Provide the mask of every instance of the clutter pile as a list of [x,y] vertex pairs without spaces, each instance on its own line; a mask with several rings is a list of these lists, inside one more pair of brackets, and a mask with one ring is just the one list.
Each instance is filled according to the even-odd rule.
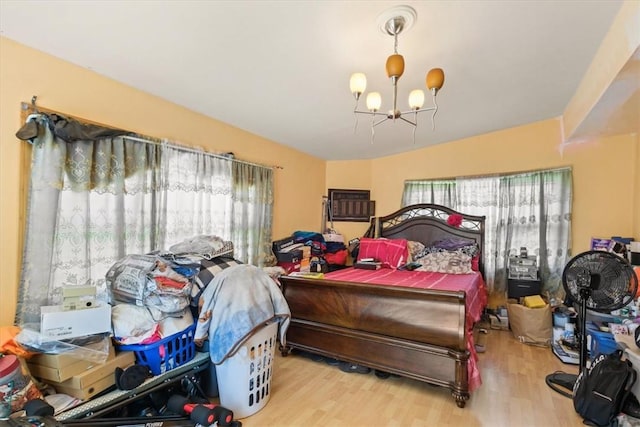
[[294,272],[325,273],[345,266],[347,262],[348,252],[343,236],[337,233],[321,233],[306,231],[296,231],[290,236],[272,242],[272,250],[277,260],[277,265],[283,268],[287,274]]
[[[89,286],[64,287],[62,305],[42,307],[41,324],[12,327],[10,335],[0,329],[0,418],[14,416],[30,401],[44,396],[68,396],[64,411],[109,390],[133,390],[152,377],[157,376],[190,362],[196,355],[196,328],[203,303],[207,313],[198,332],[198,339],[222,339],[221,331],[225,332],[226,360],[231,359],[239,348],[269,322],[276,322],[283,341],[290,312],[280,291],[273,268],[267,271],[244,264],[233,257],[233,244],[216,236],[195,236],[170,247],[167,251],[158,251],[146,254],[129,254],[116,261],[106,273],[103,289]],[[243,289],[242,308],[236,298],[238,289]],[[214,304],[217,308],[215,316],[210,313]],[[235,285],[224,288],[225,281]],[[266,293],[260,293],[257,287],[264,289]],[[249,279],[243,272],[251,272]],[[272,343],[278,340],[274,333]],[[269,296],[258,300],[259,295]]]

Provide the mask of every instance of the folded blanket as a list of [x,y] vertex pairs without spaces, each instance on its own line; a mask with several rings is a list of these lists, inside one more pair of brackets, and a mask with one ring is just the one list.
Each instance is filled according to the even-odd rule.
[[255,331],[269,321],[275,320],[279,321],[279,339],[281,344],[285,345],[285,338],[291,315],[288,305],[276,282],[260,268],[251,265],[241,264],[224,269],[214,277],[200,297],[202,305],[195,333],[196,340],[205,338],[208,334],[211,360],[215,364],[219,364],[234,353]]

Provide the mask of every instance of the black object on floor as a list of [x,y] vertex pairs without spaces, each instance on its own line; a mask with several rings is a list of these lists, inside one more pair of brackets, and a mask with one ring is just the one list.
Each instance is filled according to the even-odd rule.
[[360,365],[348,362],[341,362],[338,366],[341,371],[350,373],[354,373],[367,374],[371,372],[371,369],[367,367]]
[[325,357],[324,360],[328,365],[333,366],[340,366],[338,365],[342,362],[338,359],[327,357]]
[[143,365],[135,364],[124,369],[117,367],[114,373],[116,386],[121,390],[131,390],[141,385],[146,379],[151,377],[152,375],[148,367]]

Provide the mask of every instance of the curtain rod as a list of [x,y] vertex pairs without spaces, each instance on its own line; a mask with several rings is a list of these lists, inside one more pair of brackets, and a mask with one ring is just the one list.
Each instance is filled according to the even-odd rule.
[[125,135],[121,137],[135,141],[160,145],[167,145],[172,148],[187,152],[203,154],[239,163],[267,169],[285,169],[281,166],[277,165],[265,165],[241,160],[221,154],[208,152],[203,149],[194,148],[183,145],[170,142],[165,139],[161,139],[148,136],[122,129],[89,120],[50,109],[40,107],[36,105],[37,96],[34,95],[31,100],[31,103],[22,102],[21,107],[23,111],[30,111],[37,114],[42,113],[58,114],[64,116],[72,118],[84,124],[98,125],[112,129],[120,130],[138,135],[138,137]]
[[207,155],[213,157],[231,161],[234,162],[267,169],[283,169],[283,167],[277,165],[271,166],[259,164],[242,160],[236,159],[227,155],[208,152],[202,149],[188,147],[167,141],[162,141],[160,142],[138,137],[126,135],[121,135],[122,138],[134,141],[158,145],[165,145],[180,151]]
[[472,178],[478,178],[476,179],[495,177],[505,177],[517,175],[527,174],[541,172],[553,172],[565,170],[572,170],[572,166],[565,166],[548,169],[540,169],[524,171],[503,173],[496,173],[481,175],[469,175],[454,177],[446,177],[430,178],[416,179],[406,180],[403,182],[412,182],[433,181],[437,181],[454,180],[458,178],[463,178],[467,179]]

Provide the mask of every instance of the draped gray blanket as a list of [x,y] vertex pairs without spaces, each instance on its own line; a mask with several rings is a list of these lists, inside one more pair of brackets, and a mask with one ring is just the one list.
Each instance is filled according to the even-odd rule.
[[217,274],[207,286],[200,299],[202,304],[195,333],[196,340],[208,337],[210,356],[213,364],[219,364],[234,353],[252,334],[256,330],[271,320],[279,321],[279,341],[284,345],[291,314],[287,303],[277,284],[269,275],[259,268],[249,264],[241,264],[226,269]]

